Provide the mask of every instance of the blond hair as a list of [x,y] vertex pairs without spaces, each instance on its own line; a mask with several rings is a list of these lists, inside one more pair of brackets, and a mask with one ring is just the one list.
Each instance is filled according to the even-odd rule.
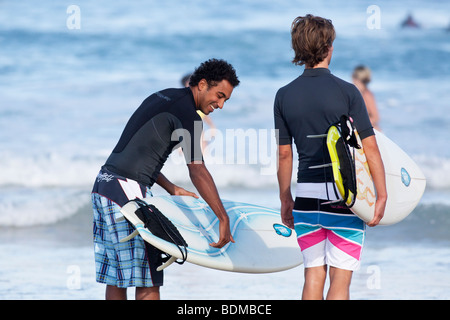
[[360,81],[365,85],[367,85],[371,80],[371,72],[370,68],[367,67],[362,65],[360,65],[356,67],[355,68],[352,75],[353,78]]

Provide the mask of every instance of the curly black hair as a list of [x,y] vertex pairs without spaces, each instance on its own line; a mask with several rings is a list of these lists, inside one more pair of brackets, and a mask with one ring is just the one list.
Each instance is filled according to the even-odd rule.
[[190,77],[189,86],[197,86],[199,82],[204,78],[207,82],[209,87],[217,85],[217,83],[223,80],[226,80],[234,87],[238,86],[240,82],[237,77],[236,72],[233,66],[224,60],[218,59],[211,59],[202,63],[194,72]]

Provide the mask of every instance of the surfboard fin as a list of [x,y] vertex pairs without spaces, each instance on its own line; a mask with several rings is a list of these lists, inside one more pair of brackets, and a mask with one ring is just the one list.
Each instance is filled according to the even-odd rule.
[[130,240],[136,236],[140,234],[139,233],[138,230],[133,231],[129,236],[128,236],[120,240],[120,243],[122,243]]
[[307,138],[326,138],[327,136],[327,134],[321,134],[317,135],[307,135]]
[[325,205],[338,204],[342,203],[343,200],[341,199],[337,200],[333,200],[321,203],[321,205]]
[[163,270],[175,262],[178,259],[175,257],[171,256],[169,259],[156,269],[157,271],[161,271]]
[[332,167],[332,163],[327,163],[329,164],[325,164],[313,166],[307,167],[310,169],[317,169],[321,168]]
[[115,219],[117,223],[118,222],[121,222],[125,220],[125,218],[123,215]]

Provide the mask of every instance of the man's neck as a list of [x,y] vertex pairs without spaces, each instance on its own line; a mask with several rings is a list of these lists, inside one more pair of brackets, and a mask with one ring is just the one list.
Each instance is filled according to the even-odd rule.
[[197,111],[199,109],[198,98],[198,90],[197,86],[194,87],[190,86],[189,88],[191,89],[194,99],[194,100],[196,107]]
[[320,62],[316,65],[311,67],[312,66],[307,66],[304,68],[308,69],[323,68],[324,68],[328,69],[329,67],[330,61],[331,63],[331,59],[333,52],[333,47],[331,46],[328,51],[327,57]]
[[305,69],[310,69],[323,68],[327,68],[328,70],[329,66],[329,65],[325,58],[323,61],[312,67],[310,66],[305,66]]

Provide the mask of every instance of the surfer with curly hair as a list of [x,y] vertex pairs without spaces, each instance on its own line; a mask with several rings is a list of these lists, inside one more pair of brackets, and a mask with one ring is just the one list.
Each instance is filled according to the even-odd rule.
[[224,60],[211,59],[201,64],[191,76],[189,87],[163,90],[155,93],[146,98],[128,121],[118,142],[98,174],[92,192],[92,200],[94,212],[94,236],[96,271],[96,281],[106,284],[106,299],[127,299],[127,287],[136,287],[136,299],[160,299],[159,289],[163,284],[163,272],[155,269],[162,264],[160,253],[138,236],[124,243],[119,241],[134,232],[134,227],[126,220],[116,220],[121,216],[120,209],[130,200],[151,196],[150,188],[156,183],[172,195],[184,195],[198,197],[196,194],[173,184],[160,172],[171,151],[181,146],[187,165],[190,179],[200,195],[208,204],[218,218],[220,235],[217,243],[210,243],[212,247],[221,248],[230,242],[234,242],[230,230],[229,218],[220,199],[215,183],[204,163],[200,143],[202,123],[198,110],[207,115],[224,107],[224,103],[230,98],[234,88],[240,84],[234,68]]

